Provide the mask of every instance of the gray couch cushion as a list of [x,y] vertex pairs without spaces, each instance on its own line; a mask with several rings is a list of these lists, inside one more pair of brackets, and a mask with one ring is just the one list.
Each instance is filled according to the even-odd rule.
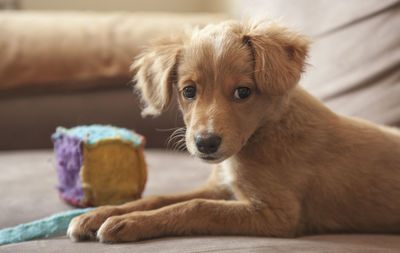
[[282,17],[283,21],[312,37],[315,41],[311,47],[308,69],[301,82],[306,89],[321,99],[331,108],[338,113],[360,117],[374,122],[400,126],[400,34],[397,30],[400,23],[400,0],[390,0],[317,1],[309,0],[272,0],[268,1],[256,0],[246,0],[242,14],[247,13],[277,17]]
[[[133,243],[106,245],[95,242],[73,243],[64,234],[50,238],[0,246],[0,252],[109,252],[267,252],[400,252],[400,237],[395,235],[328,235],[310,236],[293,239],[284,239],[257,237],[229,236],[213,237],[209,236],[197,237],[176,237],[156,239]],[[0,229],[41,218],[62,211],[73,208],[59,199],[54,187],[57,183],[54,167],[54,158],[51,151],[21,151],[19,152],[0,152],[0,198],[3,202],[0,206]],[[156,194],[171,194],[196,188],[205,182],[211,169],[210,165],[204,164],[185,154],[153,150],[147,150],[145,154],[147,159],[149,176],[144,196]]]

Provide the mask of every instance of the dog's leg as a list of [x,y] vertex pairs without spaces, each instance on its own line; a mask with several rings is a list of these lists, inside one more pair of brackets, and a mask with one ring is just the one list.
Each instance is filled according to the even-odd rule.
[[90,240],[94,240],[96,237],[96,233],[98,229],[105,220],[111,216],[120,215],[137,211],[141,211],[152,210],[176,203],[194,199],[204,198],[205,199],[226,199],[230,197],[230,193],[226,190],[215,185],[209,184],[207,186],[191,192],[176,195],[166,196],[154,196],[130,202],[120,206],[104,206],[100,207],[80,216],[73,218],[70,223],[67,234],[73,241]]
[[241,201],[210,200],[200,199],[194,199],[155,210],[142,212],[136,212],[108,218],[100,228],[97,234],[99,241],[104,242],[135,241],[142,239],[151,238],[169,235],[189,235],[193,234],[202,235],[247,235],[270,236],[291,237],[296,235],[296,226],[298,221],[299,209],[293,208],[288,210],[279,208],[277,209],[272,209],[268,206],[255,206],[249,202]]

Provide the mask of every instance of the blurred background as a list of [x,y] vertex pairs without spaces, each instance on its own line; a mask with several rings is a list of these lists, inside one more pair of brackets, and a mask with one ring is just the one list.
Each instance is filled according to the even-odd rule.
[[239,1],[235,0],[168,0],[164,1],[160,0],[115,0],[111,1],[107,0],[70,0],[66,1],[60,0],[1,0],[0,3],[3,8],[11,9],[30,10],[81,10],[104,11],[149,11],[172,12],[227,12],[231,13],[235,11],[235,7],[239,5]]
[[257,17],[280,18],[283,22],[309,36],[314,40],[308,61],[309,66],[300,83],[310,92],[322,100],[332,109],[343,114],[360,117],[377,123],[400,126],[400,34],[398,30],[400,22],[399,0],[318,1],[312,0],[132,0],[0,0],[0,150],[33,149],[51,148],[50,137],[57,126],[71,127],[84,124],[108,124],[133,129],[147,138],[147,148],[165,148],[167,137],[172,133],[171,129],[183,125],[175,104],[166,114],[156,118],[141,118],[138,100],[133,91],[129,67],[135,56],[139,54],[150,40],[190,26],[201,26],[226,20]]

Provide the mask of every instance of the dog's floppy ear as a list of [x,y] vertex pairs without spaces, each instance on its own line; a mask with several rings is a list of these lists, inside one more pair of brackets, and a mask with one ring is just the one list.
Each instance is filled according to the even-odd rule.
[[267,23],[249,24],[242,38],[244,43],[250,47],[254,59],[254,77],[257,85],[261,91],[273,95],[279,95],[284,93],[295,86],[299,80],[302,72],[304,71],[308,48],[310,41],[308,38],[275,23],[271,22]]
[[131,70],[135,72],[134,82],[136,82],[135,87],[141,97],[144,107],[142,111],[142,116],[152,115],[156,116],[167,110],[170,104],[173,92],[173,84],[177,82],[177,70],[178,60],[182,46],[183,45],[181,40],[172,37],[166,39],[160,40],[153,43],[144,53],[139,56],[132,65]]

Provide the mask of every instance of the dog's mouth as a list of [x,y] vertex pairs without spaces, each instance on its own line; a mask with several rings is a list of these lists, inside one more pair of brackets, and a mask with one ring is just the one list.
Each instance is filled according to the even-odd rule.
[[218,163],[224,160],[225,158],[223,156],[219,155],[198,155],[199,158],[204,161],[210,163]]
[[201,159],[209,161],[217,160],[218,158],[217,157],[209,156],[200,156]]

